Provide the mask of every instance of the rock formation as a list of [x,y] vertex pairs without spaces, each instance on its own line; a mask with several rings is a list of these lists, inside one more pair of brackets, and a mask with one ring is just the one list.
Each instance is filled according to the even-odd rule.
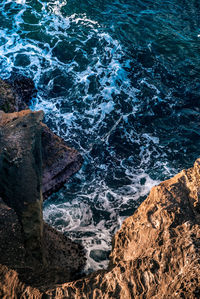
[[[82,164],[83,160],[81,155],[74,149],[70,148],[66,145],[65,141],[54,134],[46,125],[42,124],[42,134],[41,138],[42,146],[42,183],[43,197],[46,198],[54,192],[63,186],[71,176],[79,170]],[[10,79],[6,81],[6,82],[0,79],[0,110],[1,110],[7,113],[10,112],[20,111],[23,109],[28,109],[28,104],[36,92],[33,81],[20,75],[21,76],[12,75]]]
[[187,299],[200,298],[200,283],[199,279],[200,275],[200,160],[196,160],[193,168],[183,171],[174,177],[153,188],[147,198],[133,215],[125,220],[121,228],[116,234],[113,239],[113,247],[110,259],[110,264],[108,270],[95,273],[86,278],[73,282],[64,284],[52,290],[47,291],[49,298],[129,298],[189,298]]
[[42,201],[43,203],[41,188],[42,169],[41,142],[41,127],[40,122],[43,117],[43,112],[30,112],[28,109],[19,113],[15,113],[7,114],[1,111],[0,114],[0,195],[7,204],[9,206],[13,208],[21,221],[24,235],[27,251],[33,255],[37,256],[38,259],[42,259],[42,252],[41,247],[43,227],[42,212]]
[[[86,277],[80,279],[80,272],[85,262],[84,252],[81,246],[73,242],[43,222],[42,215],[42,193],[47,196],[61,187],[68,177],[80,168],[82,158],[75,150],[68,148],[64,142],[40,122],[44,113],[27,110],[14,113],[8,113],[0,112],[0,259],[0,298],[30,298],[34,299],[57,298],[79,299],[86,298],[160,298],[200,298],[200,159],[195,162],[194,167],[183,171],[174,177],[153,188],[147,198],[133,215],[125,220],[121,228],[113,238],[113,245],[108,270],[98,271]],[[0,108],[7,112],[16,109],[16,96],[13,91],[16,86],[0,81]],[[21,96],[18,90],[18,103]]]
[[46,198],[54,192],[58,191],[68,180],[70,177],[80,169],[83,160],[81,155],[74,149],[68,147],[62,139],[54,134],[46,125],[42,124],[42,166],[43,170],[42,185],[42,189],[44,198]]
[[[2,297],[6,295],[10,298],[31,298],[74,298],[78,299],[87,298],[162,298],[199,298],[200,294],[200,285],[199,281],[200,269],[200,256],[199,252],[200,246],[200,200],[199,196],[200,186],[200,160],[196,160],[193,168],[183,171],[174,177],[153,188],[147,198],[133,215],[125,220],[121,228],[116,234],[113,239],[113,247],[110,259],[110,264],[107,270],[94,273],[87,277],[77,280],[73,282],[69,282],[53,287],[49,284],[49,290],[44,290],[22,283],[20,276],[17,271],[11,270],[5,266],[0,266],[0,281],[4,283],[4,286],[0,287]],[[11,289],[13,295],[10,297],[6,294],[11,294]],[[9,278],[4,282],[4,277]]]
[[[0,273],[8,271],[6,276],[11,277],[11,285],[13,279],[17,278],[20,284],[20,288],[26,284],[30,284],[33,288],[37,286],[40,290],[44,290],[50,286],[77,278],[85,264],[85,259],[83,247],[73,242],[43,222],[42,211],[42,147],[41,138],[44,126],[41,122],[43,115],[43,111],[35,112],[27,110],[21,112],[11,113],[0,112],[0,214],[1,218],[0,225]],[[3,292],[7,288],[3,287],[2,293],[6,296]],[[13,294],[19,289],[12,290]],[[21,293],[17,293],[16,297],[19,297]],[[11,286],[9,282],[6,283]]]

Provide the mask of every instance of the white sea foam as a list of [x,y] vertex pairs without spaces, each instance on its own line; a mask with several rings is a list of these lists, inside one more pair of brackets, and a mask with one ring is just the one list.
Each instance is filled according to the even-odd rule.
[[[63,17],[61,11],[68,1],[56,1],[40,2],[41,6],[36,12],[26,1],[15,0],[16,4],[21,6],[13,17],[10,28],[0,29],[0,57],[1,77],[8,78],[13,69],[33,78],[38,90],[37,98],[32,101],[31,109],[43,109],[46,114],[46,120],[54,131],[75,147],[83,154],[85,162],[81,171],[72,179],[68,185],[44,204],[44,219],[51,224],[72,238],[81,241],[87,249],[88,260],[86,271],[99,269],[105,267],[109,261],[103,259],[98,262],[90,257],[91,250],[100,250],[109,251],[111,247],[111,238],[123,221],[134,209],[139,199],[147,195],[151,187],[160,182],[151,178],[147,170],[153,156],[155,160],[155,169],[160,167],[159,160],[164,154],[159,151],[159,139],[150,132],[137,132],[134,127],[129,125],[129,116],[134,116],[138,108],[137,93],[140,91],[133,87],[126,69],[130,67],[130,60],[126,58],[125,51],[120,43],[109,34],[103,30],[98,22],[89,18],[86,14],[75,14]],[[24,13],[31,9],[33,15],[39,19],[39,24],[29,24],[24,21]],[[155,96],[160,93],[156,87],[149,83],[147,79],[142,78],[140,83],[154,90]],[[9,18],[4,8],[7,3],[15,5],[8,0],[0,3],[0,10],[2,9],[4,18]],[[27,58],[27,62],[24,66],[24,59],[19,64],[20,54]],[[170,169],[166,163],[163,170],[170,174]],[[116,139],[122,135],[127,145]],[[123,112],[123,107],[130,106],[129,111]],[[137,154],[132,154],[137,146]],[[119,135],[114,133],[119,129]],[[123,150],[118,153],[120,146]]]

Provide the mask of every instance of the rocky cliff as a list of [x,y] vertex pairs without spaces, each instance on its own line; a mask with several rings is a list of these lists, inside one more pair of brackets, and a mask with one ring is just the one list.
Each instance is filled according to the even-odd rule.
[[[41,291],[52,285],[77,278],[85,263],[84,249],[81,246],[64,237],[63,235],[44,223],[42,215],[42,204],[43,200],[42,193],[42,145],[41,138],[45,126],[41,122],[43,115],[43,111],[35,112],[26,110],[21,112],[9,113],[0,112],[0,194],[1,198],[0,203],[0,214],[1,218],[0,225],[0,263],[16,271],[21,284],[29,284],[33,287],[37,286]],[[60,155],[54,157],[60,158]]]
[[[107,270],[103,271],[99,271],[85,278],[71,282],[65,283],[49,289],[44,292],[40,289],[31,287],[22,283],[18,273],[3,266],[0,269],[0,277],[5,274],[9,278],[4,285],[2,296],[6,294],[10,294],[12,288],[16,298],[48,298],[123,298],[199,298],[200,294],[200,285],[199,281],[200,267],[200,200],[199,196],[200,186],[200,160],[197,160],[193,168],[183,171],[171,179],[164,182],[152,189],[148,197],[133,215],[125,220],[121,228],[116,234],[113,239],[113,247],[110,259],[110,264]],[[15,298],[9,296],[5,298]]]
[[[80,168],[82,158],[75,150],[68,148],[64,142],[50,131],[41,121],[44,113],[27,111],[8,113],[0,112],[0,262],[0,298],[89,298],[194,298],[200,298],[200,203],[200,160],[196,160],[193,168],[183,171],[174,177],[153,188],[147,198],[133,215],[125,220],[121,228],[113,238],[113,245],[108,270],[100,271],[80,279],[80,271],[83,267],[85,262],[84,251],[81,246],[73,242],[43,222],[41,205],[42,201],[42,195],[47,196],[58,189],[68,177]],[[10,83],[0,82],[0,88],[10,88],[10,96],[0,97],[0,106],[6,108],[5,103],[12,95],[14,88]],[[18,93],[18,106],[23,93]],[[14,92],[14,104],[17,97]]]
[[183,171],[174,177],[153,188],[152,189],[147,199],[143,202],[134,215],[125,220],[121,228],[116,234],[113,239],[113,247],[110,259],[110,264],[108,270],[95,273],[88,277],[71,283],[67,283],[61,286],[47,292],[50,298],[160,298],[200,298],[200,283],[199,279],[200,275],[200,160],[196,160],[193,168]]
[[[81,155],[74,149],[68,147],[64,140],[55,135],[46,125],[41,123],[41,141],[42,145],[41,149],[42,153],[42,187],[43,197],[46,198],[54,192],[55,192],[65,184],[71,176],[79,170],[82,164],[83,160]],[[31,79],[20,76],[12,75],[10,79],[6,81],[6,82],[0,79],[0,110],[1,110],[7,113],[12,112],[17,112],[23,109],[28,109],[28,105],[32,97],[36,94],[36,90],[33,82]]]

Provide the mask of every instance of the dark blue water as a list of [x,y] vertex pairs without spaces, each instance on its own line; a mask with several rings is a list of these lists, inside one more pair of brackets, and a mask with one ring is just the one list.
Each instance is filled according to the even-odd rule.
[[32,100],[31,109],[42,109],[46,112],[45,121],[53,130],[67,141],[68,145],[73,146],[81,152],[85,161],[81,170],[59,193],[52,196],[44,205],[44,216],[45,220],[72,238],[84,244],[87,249],[88,262],[86,271],[105,267],[111,244],[111,237],[126,217],[132,214],[139,204],[147,195],[152,186],[172,176],[183,168],[190,167],[199,154],[200,140],[200,2],[196,0],[118,0],[114,1],[74,0],[63,1],[27,0],[0,0],[0,76],[7,79],[13,71],[33,78],[38,90],[37,98]]

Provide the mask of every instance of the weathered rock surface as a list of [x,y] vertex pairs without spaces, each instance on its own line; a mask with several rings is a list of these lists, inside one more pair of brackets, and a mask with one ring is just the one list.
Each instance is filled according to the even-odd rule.
[[[47,196],[58,189],[72,173],[78,170],[81,164],[81,157],[76,151],[69,149],[63,141],[52,133],[45,125],[41,124],[42,112],[22,111],[18,113],[6,114],[0,111],[0,197],[0,264],[0,298],[81,298],[164,298],[200,298],[200,159],[196,161],[193,168],[184,170],[173,178],[162,183],[152,189],[148,197],[133,215],[125,220],[121,228],[113,238],[113,247],[110,257],[110,264],[107,270],[94,273],[87,277],[74,281],[78,276],[85,262],[84,252],[81,246],[69,240],[43,222],[42,217],[42,195],[41,188],[43,184],[43,194]],[[16,97],[5,83],[0,82],[0,108],[8,112],[16,107]],[[43,158],[43,179],[41,176],[42,160]],[[9,98],[9,105],[4,101]],[[57,164],[54,160],[58,157]]]
[[152,189],[147,199],[143,202],[134,215],[125,220],[122,226],[113,239],[113,249],[110,258],[110,265],[108,271],[99,271],[86,278],[73,282],[64,284],[54,289],[47,291],[49,298],[150,298],[200,298],[200,283],[199,279],[200,275],[200,160],[197,160],[193,168],[183,171],[171,179],[164,182]]
[[[25,285],[32,285],[29,289],[36,287],[44,291],[48,287],[60,283],[76,279],[80,276],[80,272],[85,264],[85,255],[82,246],[73,242],[43,222],[42,211],[42,158],[42,151],[41,136],[43,129],[41,122],[43,115],[43,111],[35,112],[27,110],[10,114],[0,111],[0,195],[2,199],[0,199],[0,264],[0,268],[6,276],[10,277],[15,290],[11,291],[19,298],[21,288],[25,289]],[[0,292],[10,292],[5,287]],[[9,269],[16,270],[14,272]],[[7,285],[9,288],[9,281]]]
[[[43,124],[42,127],[42,159],[43,163],[42,167],[43,171],[42,183],[43,197],[44,199],[61,188],[68,180],[68,179],[80,169],[83,161],[82,156],[74,149],[68,147],[64,140],[55,135],[47,126]],[[32,97],[36,95],[36,90],[33,82],[30,78],[26,78],[20,75],[12,75],[10,79],[6,81],[0,80],[0,110],[1,110],[7,113],[16,112],[20,111],[24,109],[28,109],[28,105]]]
[[43,162],[42,166],[43,170],[42,185],[42,189],[44,198],[46,198],[54,192],[58,191],[68,180],[72,175],[78,171],[81,167],[83,160],[82,156],[74,149],[68,147],[64,141],[59,137],[54,134],[46,125],[42,124],[42,158]]
[[31,99],[36,95],[36,90],[34,84],[34,82],[29,78],[25,78],[24,76],[20,75],[15,75],[13,74],[10,79],[5,81],[1,79],[0,80],[0,110],[2,110],[7,113],[8,112],[17,112],[21,110],[27,109]]
[[[37,288],[43,291],[58,284],[76,279],[80,276],[80,272],[85,263],[85,258],[83,249],[80,245],[75,243],[45,223],[43,226],[43,237],[42,241],[43,245],[44,255],[46,262],[45,264],[37,262],[37,260],[27,261],[26,254],[27,249],[25,245],[23,232],[21,228],[21,224],[15,211],[4,203],[2,199],[0,199],[0,216],[1,214],[0,223],[0,271],[7,272],[12,274],[13,279],[17,279],[15,286],[19,284],[17,289],[20,290],[21,286],[30,285],[30,288]],[[0,273],[0,295],[3,291],[1,285],[3,284]],[[12,292],[20,299],[16,290]],[[7,282],[8,287],[11,282]],[[7,297],[11,299],[15,297]],[[0,298],[4,298],[1,295]]]
[[17,110],[16,103],[16,98],[12,90],[10,85],[1,79],[0,80],[0,110],[2,110],[7,113],[8,112],[13,112]]
[[41,188],[42,166],[41,145],[41,127],[40,123],[43,117],[43,111],[33,112],[27,110],[25,111],[8,114],[0,112],[0,195],[7,205],[13,208],[22,224],[24,239],[28,252],[40,259],[42,259],[42,234],[43,230],[42,209],[42,201],[43,203]]

